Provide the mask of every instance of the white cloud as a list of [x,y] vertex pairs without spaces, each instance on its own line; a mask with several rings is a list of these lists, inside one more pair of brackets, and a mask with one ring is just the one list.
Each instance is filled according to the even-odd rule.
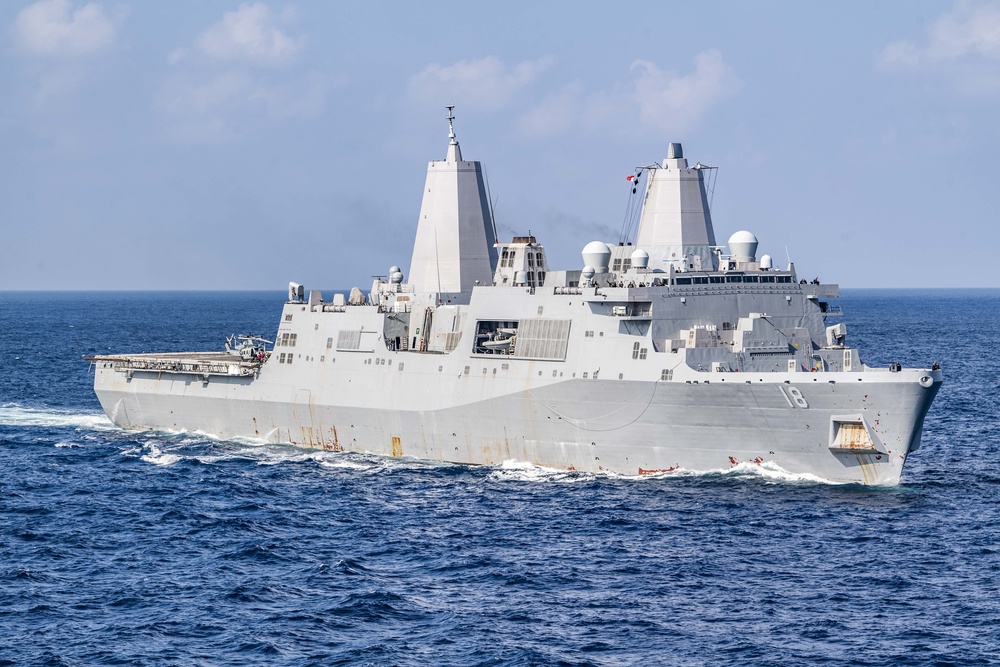
[[280,66],[289,64],[297,58],[303,49],[304,39],[290,36],[280,25],[291,20],[293,14],[287,11],[280,14],[273,13],[266,4],[259,3],[251,5],[244,4],[234,11],[226,12],[220,21],[207,28],[198,38],[195,47],[175,50],[170,57],[171,64],[190,59],[200,59],[250,63],[258,65]]
[[112,47],[125,14],[124,9],[117,9],[109,14],[100,3],[89,3],[75,10],[70,0],[41,0],[21,10],[15,19],[14,30],[15,41],[22,51],[30,55],[56,58],[85,56],[105,51]]
[[884,69],[905,68],[952,62],[968,58],[988,60],[1000,59],[1000,4],[973,4],[960,1],[953,11],[942,14],[928,27],[926,43],[919,45],[903,40],[890,43],[883,50],[879,58],[879,63]]
[[[409,80],[408,92],[411,99],[434,104],[449,102],[493,110],[506,110],[516,105],[526,110],[519,114],[516,123],[523,133],[534,136],[585,131],[614,131],[624,125],[656,131],[685,129],[695,123],[712,107],[740,90],[742,83],[717,50],[708,50],[696,56],[694,71],[684,75],[660,69],[657,64],[646,60],[636,60],[618,83],[607,90],[587,91],[578,80],[560,84],[543,81],[543,76],[551,70],[555,61],[550,56],[511,66],[492,56],[472,61],[460,61],[450,65],[430,64]],[[546,93],[536,93],[543,86]]]
[[289,26],[296,16],[290,11],[275,13],[264,3],[244,4],[204,30],[191,46],[175,50],[168,59],[174,70],[165,80],[155,100],[168,124],[169,133],[183,141],[196,142],[224,141],[237,137],[249,129],[294,118],[314,117],[322,112],[329,89],[341,82],[332,77],[302,69],[300,62],[306,38],[293,35]]
[[460,61],[451,65],[430,64],[409,80],[409,94],[420,101],[437,103],[450,102],[460,103],[465,107],[473,107],[498,109],[506,106],[522,91],[534,83],[554,62],[550,57],[534,61],[525,61],[510,67],[495,57],[489,56],[475,61]]
[[717,50],[710,50],[697,55],[695,62],[695,71],[683,76],[659,69],[655,63],[637,59],[630,68],[635,77],[632,82],[630,98],[637,104],[641,123],[648,128],[666,130],[689,127],[711,107],[740,89],[742,84]]
[[519,119],[521,129],[530,134],[539,135],[582,130],[614,132],[623,125],[634,132],[636,127],[653,131],[682,131],[693,126],[716,104],[740,90],[742,83],[717,50],[709,50],[696,56],[694,72],[684,75],[661,69],[657,64],[646,60],[635,60],[620,82],[608,90],[586,92],[578,82],[555,89]]

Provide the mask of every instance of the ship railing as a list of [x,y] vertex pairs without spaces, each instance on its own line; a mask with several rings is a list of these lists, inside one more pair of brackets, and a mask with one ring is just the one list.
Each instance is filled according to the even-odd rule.
[[182,360],[166,359],[146,359],[130,357],[87,357],[91,361],[106,361],[111,363],[113,369],[120,372],[145,371],[163,373],[170,373],[204,375],[251,376],[257,373],[262,363],[258,361],[243,361],[236,358],[231,362]]
[[803,293],[806,298],[812,300],[816,299],[837,298],[841,297],[839,285],[830,283],[814,283],[800,284]]
[[710,284],[708,285],[698,285],[668,286],[668,293],[676,296],[699,295],[765,294],[788,295],[798,295],[799,291],[796,285],[780,284],[735,284],[731,285],[721,284]]

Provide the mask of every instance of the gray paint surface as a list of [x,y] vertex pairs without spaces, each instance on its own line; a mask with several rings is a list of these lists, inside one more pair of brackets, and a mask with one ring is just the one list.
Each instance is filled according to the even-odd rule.
[[531,236],[496,244],[480,164],[464,161],[452,136],[446,161],[429,164],[409,282],[376,278],[367,298],[327,303],[314,291],[306,302],[292,294],[279,323],[275,347],[263,363],[210,354],[94,356],[96,393],[109,417],[122,428],[199,430],[223,437],[243,437],[321,448],[479,464],[496,464],[513,459],[555,468],[637,474],[759,465],[833,481],[872,484],[897,484],[907,455],[919,446],[922,423],[943,378],[938,369],[876,369],[863,365],[858,350],[848,347],[836,306],[837,286],[800,282],[793,267],[772,270],[753,257],[732,257],[716,244],[701,169],[689,168],[684,158],[667,158],[647,175],[647,203],[636,238],[651,260],[645,269],[626,265],[636,247],[612,246],[612,270],[588,278],[577,269],[549,272],[543,246]]

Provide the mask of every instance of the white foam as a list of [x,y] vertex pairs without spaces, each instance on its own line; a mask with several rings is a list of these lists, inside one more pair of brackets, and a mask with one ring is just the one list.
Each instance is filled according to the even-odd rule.
[[527,462],[511,459],[504,461],[490,473],[490,479],[503,481],[544,482],[572,482],[591,481],[599,476],[618,477],[616,473],[585,473],[540,466]]
[[792,482],[838,485],[844,483],[826,479],[809,473],[791,473],[773,462],[765,461],[760,463],[748,462],[742,462],[729,468],[698,470],[680,468],[641,474],[632,478],[637,479],[650,480],[681,477],[693,478],[706,477],[758,477],[769,481],[785,483]]
[[756,477],[776,483],[811,483],[837,485],[844,483],[826,479],[809,473],[792,473],[771,462],[742,462],[729,468],[698,470],[679,468],[636,475],[629,475],[611,471],[585,472],[556,469],[516,460],[507,460],[494,469],[489,478],[501,481],[550,482],[568,482],[572,483],[597,479],[646,480],[658,480],[674,478]]
[[[268,443],[262,439],[244,437],[222,438],[198,431],[157,431],[169,439],[171,449],[208,442],[239,445],[221,453],[203,454],[165,452],[152,442],[143,447],[122,451],[125,456],[139,456],[142,460],[158,465],[171,465],[182,460],[196,460],[207,465],[229,460],[248,460],[267,466],[288,463],[314,462],[325,469],[377,473],[383,471],[455,465],[443,462],[428,461],[407,457],[397,458],[365,453],[304,449],[290,445]],[[727,468],[696,470],[683,468],[632,475],[608,471],[588,472],[551,468],[511,458],[492,468],[489,478],[500,481],[577,483],[597,479],[652,480],[675,478],[755,477],[778,483],[845,484],[807,473],[791,473],[773,462],[742,462]],[[14,405],[5,405],[0,408],[0,423],[90,426],[98,430],[111,430],[117,428],[100,413],[92,415],[48,410],[35,410]],[[55,446],[64,447],[79,446],[71,442],[59,442]],[[5,418],[20,420],[9,423]]]
[[250,458],[257,459],[258,465],[277,465],[285,463],[297,463],[309,461],[321,461],[323,452],[305,451],[289,446],[270,445],[257,449],[250,449],[242,450]]
[[321,467],[331,469],[356,471],[365,472],[385,468],[385,465],[376,461],[360,460],[355,457],[337,456],[319,459],[318,462]]
[[100,430],[104,431],[117,429],[102,411],[84,411],[62,410],[51,408],[39,408],[27,407],[14,403],[0,405],[0,425],[9,426],[32,426],[69,427],[84,430]]
[[140,457],[143,461],[157,465],[164,466],[174,465],[184,457],[169,453],[164,453],[156,444],[147,444],[144,448],[147,452]]
[[751,462],[741,462],[724,474],[747,474],[761,477],[770,480],[784,482],[800,482],[838,485],[844,483],[826,479],[810,473],[794,473],[787,471],[772,461],[765,461],[759,464]]

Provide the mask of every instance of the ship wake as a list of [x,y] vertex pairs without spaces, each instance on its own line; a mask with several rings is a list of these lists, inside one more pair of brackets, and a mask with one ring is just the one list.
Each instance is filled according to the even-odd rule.
[[[475,471],[485,469],[479,466],[423,460],[410,457],[390,457],[367,453],[315,450],[245,438],[223,440],[198,432],[160,433],[155,437],[149,437],[136,446],[122,452],[123,456],[136,457],[153,465],[170,466],[184,461],[210,465],[236,460],[264,466],[298,464],[311,464],[333,473],[377,475],[416,470],[432,471],[438,469]],[[598,480],[620,480],[639,483],[667,480],[700,479],[746,479],[778,484],[809,484],[840,485],[845,483],[823,478],[813,474],[790,472],[772,462],[743,462],[727,468],[700,470],[680,468],[672,470],[630,475],[609,471],[592,472],[558,469],[516,460],[507,460],[498,465],[485,467],[488,479],[499,482],[560,483],[577,483]]]
[[220,439],[200,432],[161,432],[154,434],[145,433],[148,437],[122,452],[123,456],[139,459],[147,463],[160,466],[170,466],[180,463],[194,463],[207,465],[224,464],[228,462],[242,462],[264,466],[304,464],[311,464],[332,472],[342,471],[346,473],[375,474],[418,468],[429,469],[455,466],[445,463],[414,459],[409,457],[395,458],[380,456],[372,454],[304,449],[290,445],[269,443],[262,440],[247,438]]
[[24,406],[16,403],[7,403],[0,406],[0,426],[20,426],[62,428],[74,428],[78,430],[109,431],[120,430],[107,417],[102,411],[96,411],[62,410],[53,408]]
[[694,470],[681,468],[665,471],[628,475],[610,471],[590,472],[570,471],[535,465],[531,463],[513,460],[508,460],[496,467],[490,475],[491,479],[502,481],[533,482],[549,483],[554,482],[572,482],[591,481],[597,479],[607,479],[640,481],[682,479],[718,479],[741,478],[757,479],[773,483],[794,483],[840,485],[845,483],[826,479],[809,473],[796,473],[785,470],[773,462],[765,462],[759,463],[745,462],[723,469]]
[[643,474],[632,478],[645,480],[656,479],[685,478],[754,478],[776,483],[798,483],[840,485],[845,483],[828,479],[809,473],[796,473],[788,471],[773,462],[766,461],[761,463],[747,462],[742,462],[731,467],[723,469],[694,470],[679,468],[674,470]]

